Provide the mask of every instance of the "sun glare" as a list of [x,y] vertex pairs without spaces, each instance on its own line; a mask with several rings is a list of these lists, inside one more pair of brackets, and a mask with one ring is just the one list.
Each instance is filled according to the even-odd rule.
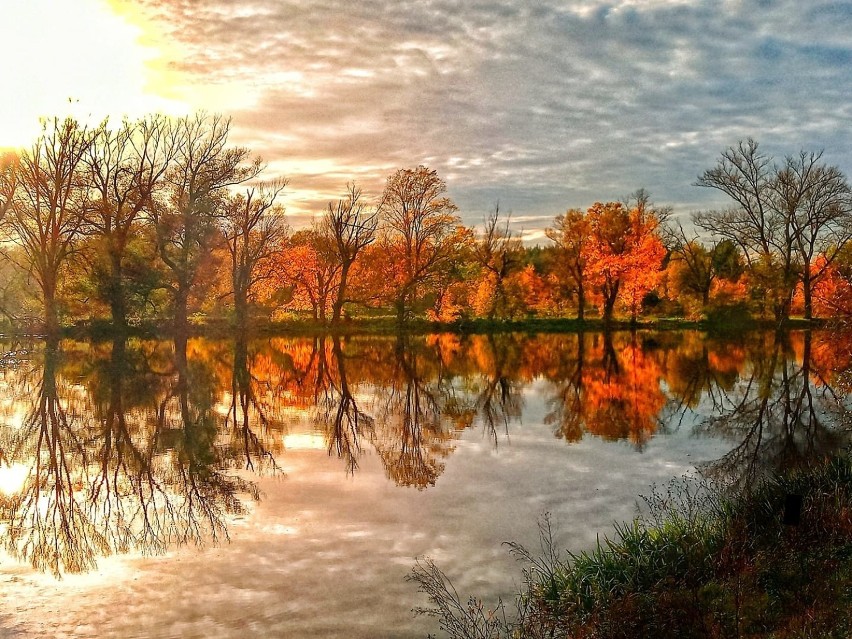
[[0,465],[0,493],[9,496],[19,493],[23,488],[29,473],[30,468],[24,464],[18,463],[14,463],[10,465]]
[[150,111],[176,112],[181,106],[165,98],[162,83],[156,72],[157,49],[141,44],[144,29],[129,18],[127,9],[120,16],[105,0],[6,0],[0,7],[0,41],[6,62],[0,65],[0,85],[4,90],[4,99],[0,111],[0,148],[27,146],[40,131],[39,118],[72,115],[84,121],[99,121],[105,117],[137,116]]
[[283,436],[283,442],[286,449],[291,450],[323,450],[327,447],[325,439],[322,435],[310,433],[294,433]]

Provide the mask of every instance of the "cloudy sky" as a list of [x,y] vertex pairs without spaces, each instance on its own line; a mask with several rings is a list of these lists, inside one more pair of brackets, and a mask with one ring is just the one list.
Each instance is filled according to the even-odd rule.
[[268,176],[287,175],[291,185],[285,202],[295,225],[341,194],[350,179],[376,195],[392,170],[424,164],[439,171],[466,222],[474,225],[498,202],[532,241],[557,213],[600,200],[618,199],[643,186],[657,204],[672,205],[678,213],[726,205],[717,193],[692,186],[698,174],[710,167],[723,149],[751,135],[773,156],[824,148],[825,160],[852,174],[852,2],[813,0],[302,0],[5,0],[0,11],[0,38],[21,55],[5,55],[1,68],[0,145],[18,143],[39,117],[72,106],[93,115],[205,109],[232,116],[232,141],[249,146],[269,162]]

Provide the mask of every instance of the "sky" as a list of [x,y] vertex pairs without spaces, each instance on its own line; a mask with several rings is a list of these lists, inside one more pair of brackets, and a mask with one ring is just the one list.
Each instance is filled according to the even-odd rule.
[[353,179],[369,196],[378,197],[387,177],[396,170],[423,164],[438,171],[466,224],[478,224],[497,203],[528,242],[539,241],[555,216],[569,208],[623,198],[640,187],[649,191],[655,204],[671,206],[678,215],[729,205],[720,193],[693,185],[698,175],[714,165],[722,150],[750,136],[777,159],[800,150],[824,151],[824,161],[852,174],[852,0],[747,0],[4,0],[0,8],[0,37],[5,53],[0,64],[0,147],[27,144],[37,134],[39,117],[73,112],[79,118],[134,117],[154,110],[177,115],[202,110],[232,117],[231,142],[247,146],[268,163],[265,178],[286,176],[290,182],[283,201],[294,228],[304,224],[342,194]]

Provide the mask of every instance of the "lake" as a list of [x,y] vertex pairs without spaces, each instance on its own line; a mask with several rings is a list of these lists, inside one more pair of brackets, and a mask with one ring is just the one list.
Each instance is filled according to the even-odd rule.
[[832,332],[748,333],[722,338],[691,330],[629,333],[453,335],[382,337],[274,337],[228,340],[6,341],[0,344],[0,613],[0,637],[423,637],[438,630],[435,620],[410,612],[427,603],[407,577],[418,557],[432,557],[462,593],[511,603],[522,570],[502,542],[515,541],[536,549],[540,517],[550,512],[559,546],[575,551],[590,547],[618,521],[632,519],[652,486],[695,473],[736,487],[746,487],[767,472],[824,458],[849,445],[850,337]]

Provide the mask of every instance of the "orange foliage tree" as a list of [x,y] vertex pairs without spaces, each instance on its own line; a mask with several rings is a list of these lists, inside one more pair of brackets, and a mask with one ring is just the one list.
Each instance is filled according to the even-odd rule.
[[[812,268],[814,275],[810,281],[814,282],[812,296],[812,309],[816,314],[826,316],[836,316],[849,317],[852,313],[852,283],[845,277],[836,263],[828,263],[828,259],[821,255],[814,262]],[[803,287],[801,294],[804,306],[808,305],[804,299],[807,288]]]
[[634,320],[638,314],[644,295],[656,286],[661,277],[660,268],[666,252],[658,233],[660,225],[659,214],[647,207],[647,198],[640,194],[636,205],[628,209],[623,203],[611,202],[604,204],[596,203],[586,212],[590,230],[590,237],[587,247],[589,280],[602,297],[602,314],[605,322],[611,321],[616,302],[619,298]]
[[294,296],[288,305],[297,310],[310,310],[314,320],[325,321],[340,283],[341,266],[329,237],[316,230],[304,230],[293,234],[288,245],[278,256],[278,263],[276,267],[276,277],[280,285],[291,287]]

